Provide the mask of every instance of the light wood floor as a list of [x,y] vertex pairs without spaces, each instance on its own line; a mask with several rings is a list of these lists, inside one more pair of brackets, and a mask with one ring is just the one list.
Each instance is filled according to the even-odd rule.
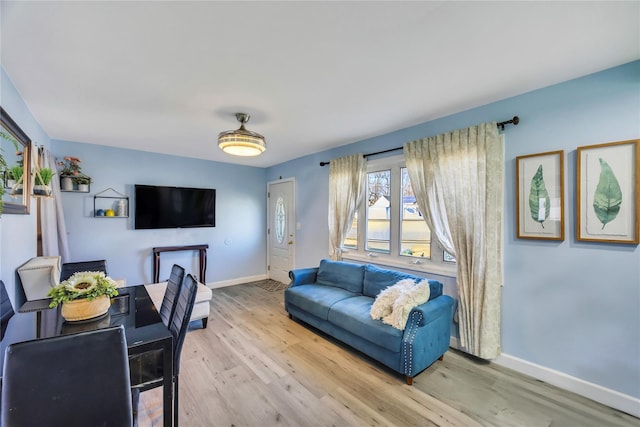
[[[214,290],[208,328],[189,331],[183,349],[180,376],[180,426],[293,426],[297,427],[316,426],[558,426],[566,427],[640,426],[640,420],[592,401],[495,365],[475,360],[462,353],[451,350],[439,361],[414,378],[414,386],[406,386],[404,378],[363,355],[289,318],[283,307],[283,291],[268,292],[253,285],[240,285]],[[141,393],[139,426],[160,426],[162,419],[161,388]]]

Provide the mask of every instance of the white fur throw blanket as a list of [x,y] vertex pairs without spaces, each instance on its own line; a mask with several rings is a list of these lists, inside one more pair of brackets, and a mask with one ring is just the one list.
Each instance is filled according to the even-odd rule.
[[414,280],[410,279],[404,279],[380,292],[372,305],[370,312],[372,319],[382,319],[383,323],[390,325],[395,328],[400,330],[404,330],[410,313],[413,308],[428,301],[430,294],[430,289],[428,281],[421,281],[416,284]]

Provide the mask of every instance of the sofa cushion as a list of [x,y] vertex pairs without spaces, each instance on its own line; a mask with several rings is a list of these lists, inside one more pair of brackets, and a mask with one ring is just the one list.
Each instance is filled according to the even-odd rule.
[[338,287],[354,293],[362,294],[363,288],[364,266],[359,264],[322,259],[317,274],[316,283],[320,285],[331,286]]
[[293,305],[323,320],[327,320],[330,308],[339,301],[356,296],[358,294],[337,287],[313,284],[309,284],[290,287],[285,290],[285,303]]
[[335,303],[330,309],[328,318],[329,322],[358,336],[365,339],[378,346],[394,352],[400,352],[401,348],[403,332],[388,325],[383,324],[381,320],[373,320],[370,316],[370,310],[373,302],[373,298],[364,296],[355,296],[355,297],[344,299]]
[[[365,268],[364,272],[363,287],[363,295],[371,297],[375,297],[384,289],[395,284],[399,281],[405,279],[414,279],[417,283],[425,278],[398,271],[381,268],[369,264]],[[430,291],[430,300],[441,295],[443,286],[441,282],[435,280],[429,279]]]

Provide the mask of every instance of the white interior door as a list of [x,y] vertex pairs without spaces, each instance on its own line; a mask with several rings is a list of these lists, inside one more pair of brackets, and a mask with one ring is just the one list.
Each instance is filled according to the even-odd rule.
[[267,229],[268,237],[268,276],[272,279],[287,284],[290,280],[288,274],[290,270],[294,268],[295,240],[295,209],[294,182],[292,178],[291,180],[283,180],[268,184],[268,225]]

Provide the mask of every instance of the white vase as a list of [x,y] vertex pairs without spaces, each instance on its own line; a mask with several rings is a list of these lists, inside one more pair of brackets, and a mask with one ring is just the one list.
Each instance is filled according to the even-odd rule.
[[118,202],[116,210],[116,216],[123,217],[127,216],[125,200],[123,199],[122,199],[118,201]]
[[72,191],[73,189],[73,179],[70,177],[62,177],[61,182],[61,184],[62,190],[67,191]]
[[83,192],[89,192],[89,185],[87,184],[78,184],[78,191]]

